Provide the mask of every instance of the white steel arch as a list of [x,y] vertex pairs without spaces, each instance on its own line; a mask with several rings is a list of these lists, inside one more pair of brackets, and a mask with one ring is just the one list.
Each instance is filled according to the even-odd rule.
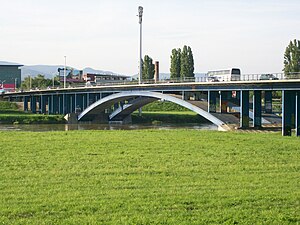
[[224,122],[202,109],[184,100],[169,95],[156,92],[140,91],[129,91],[127,92],[121,92],[114,94],[108,96],[99,100],[91,105],[87,108],[80,114],[78,116],[78,121],[82,119],[83,117],[87,115],[93,110],[100,107],[100,108],[104,105],[106,105],[111,102],[116,102],[119,100],[123,100],[134,97],[139,97],[139,96],[159,99],[175,103],[193,111],[200,115],[214,124],[218,126],[220,126],[224,125]]

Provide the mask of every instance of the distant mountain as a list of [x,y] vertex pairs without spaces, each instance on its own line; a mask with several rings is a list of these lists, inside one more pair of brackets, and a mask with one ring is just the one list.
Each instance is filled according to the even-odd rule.
[[[22,79],[23,79],[28,76],[36,77],[39,73],[40,74],[45,76],[45,78],[51,79],[53,76],[58,74],[58,68],[62,68],[65,66],[61,65],[34,65],[30,66],[24,66],[20,67],[21,71],[21,75]],[[83,69],[84,73],[91,73],[102,74],[117,75],[117,74],[110,71],[98,70],[93,69],[93,68],[88,67]],[[75,69],[77,68],[72,68]]]
[[51,79],[53,76],[54,75],[58,74],[58,68],[64,67],[61,65],[34,65],[32,66],[24,66],[20,68],[21,70],[21,75],[22,79],[23,79],[28,76],[36,77],[39,73],[40,74],[45,76],[45,78]]
[[115,73],[110,71],[98,70],[93,69],[93,68],[88,67],[83,69],[84,73],[88,73],[101,74],[116,75],[118,74]]

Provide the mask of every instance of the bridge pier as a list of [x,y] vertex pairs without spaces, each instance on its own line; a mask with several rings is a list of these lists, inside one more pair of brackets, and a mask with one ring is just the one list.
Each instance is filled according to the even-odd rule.
[[228,102],[231,97],[231,93],[233,92],[230,91],[220,91],[220,112],[223,113],[227,113]]
[[249,126],[249,91],[240,91],[240,128],[248,128]]
[[90,94],[88,93],[86,93],[86,107],[85,108],[89,107],[90,103]]
[[83,111],[83,100],[81,94],[76,94],[75,97],[76,101],[76,105],[74,106],[78,109],[76,110]]
[[31,96],[30,99],[30,109],[32,113],[36,113],[36,105],[37,101],[36,100],[36,96]]
[[297,91],[296,94],[296,122],[295,120],[296,128],[296,136],[300,136],[300,91]]
[[24,104],[24,111],[28,111],[28,106],[29,96],[24,96],[23,100]]
[[265,91],[265,103],[264,101],[265,105],[265,113],[270,113],[271,115],[272,111],[272,91]]
[[59,105],[58,110],[58,114],[63,114],[64,112],[64,96],[62,95],[58,95],[58,107]]
[[48,97],[47,95],[47,99],[48,111],[48,115],[50,114],[54,114],[51,112],[53,111],[52,96],[53,95],[49,95]]
[[216,107],[217,99],[218,91],[208,91],[208,112],[211,113],[215,113],[216,111]]
[[39,109],[40,113],[45,114],[46,112],[46,106],[47,104],[46,97],[45,95],[41,95],[39,99]]
[[262,124],[262,112],[261,95],[261,91],[257,90],[254,91],[253,100],[253,127],[258,128],[260,128]]
[[[298,103],[298,96],[296,101],[296,91],[295,91],[286,90],[282,91],[282,135],[285,136],[291,136],[292,132],[292,130],[295,126],[295,119],[299,124],[298,117],[296,120],[296,110],[297,108],[297,115],[298,113],[299,106],[297,103]],[[296,108],[294,102],[295,103],[297,104],[297,107]],[[299,132],[297,128],[297,132],[295,133]],[[297,127],[298,129],[298,124]]]

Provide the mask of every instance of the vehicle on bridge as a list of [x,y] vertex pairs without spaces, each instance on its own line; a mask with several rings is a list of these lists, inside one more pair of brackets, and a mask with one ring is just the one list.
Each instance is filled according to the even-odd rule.
[[262,74],[259,79],[260,80],[278,80],[280,79],[272,74]]
[[[211,80],[215,82],[218,81],[240,81],[241,79],[241,72],[239,68],[230,68],[228,69],[212,71],[208,71],[207,76],[208,76],[208,80]],[[213,76],[213,80],[212,78]]]

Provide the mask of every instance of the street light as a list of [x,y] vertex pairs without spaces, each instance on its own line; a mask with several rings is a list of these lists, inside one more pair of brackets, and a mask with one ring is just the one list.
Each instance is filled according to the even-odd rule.
[[15,87],[14,88],[16,92],[17,84],[17,78],[15,78]]
[[142,21],[143,11],[143,7],[141,6],[139,6],[138,9],[139,22],[140,26],[140,49],[139,64],[139,84],[141,84],[142,80]]
[[64,56],[65,60],[64,69],[64,88],[66,88],[66,56]]
[[54,88],[55,82],[55,74],[52,74],[52,88]]

